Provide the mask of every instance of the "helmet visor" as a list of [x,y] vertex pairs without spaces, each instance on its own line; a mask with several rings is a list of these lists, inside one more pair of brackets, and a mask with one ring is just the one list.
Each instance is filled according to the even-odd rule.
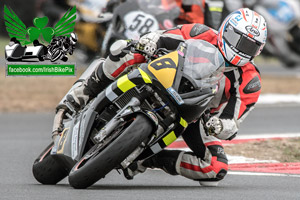
[[260,43],[249,37],[246,34],[242,33],[241,33],[236,30],[230,25],[228,25],[225,29],[224,34],[224,38],[227,43],[232,47],[238,51],[243,53],[251,57],[252,57],[256,56],[261,47],[261,43]]

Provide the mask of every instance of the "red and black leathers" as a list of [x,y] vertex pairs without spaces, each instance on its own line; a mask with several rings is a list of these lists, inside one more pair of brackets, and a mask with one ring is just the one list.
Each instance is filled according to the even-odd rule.
[[[237,126],[231,126],[232,133],[223,134],[220,139],[228,139],[234,135],[238,129],[239,125],[257,101],[260,94],[261,84],[260,85],[261,80],[260,75],[258,70],[252,62],[250,62],[241,67],[237,67],[226,61],[225,82],[225,88],[222,95],[218,103],[214,103],[214,105],[211,109],[211,114],[216,114],[220,119],[229,120],[234,120]],[[202,24],[186,24],[173,29],[165,31],[161,36],[158,42],[158,48],[163,47],[169,49],[175,49],[181,41],[192,39],[198,39],[207,41],[217,47],[217,31],[214,30]]]
[[[190,125],[182,136],[193,152],[179,154],[175,168],[178,174],[194,180],[207,181],[217,181],[223,179],[228,169],[227,160],[221,141],[218,139],[232,139],[235,135],[241,122],[247,115],[257,101],[260,94],[261,87],[260,82],[261,78],[258,70],[252,62],[247,63],[245,66],[239,67],[234,66],[226,61],[225,81],[225,86],[223,92],[212,106],[210,111],[212,115],[216,115],[221,119],[223,126],[223,130],[217,138],[213,136],[207,136],[202,124],[198,122]],[[166,31],[162,34],[157,43],[158,48],[176,49],[179,43],[185,40],[192,39],[198,39],[207,41],[217,47],[217,36],[218,32],[202,24],[186,24]]]
[[[222,79],[224,85],[210,107],[210,114],[217,117],[222,121],[222,129],[221,133],[215,136],[207,135],[202,123],[198,121],[189,125],[185,132],[183,133],[183,137],[192,152],[184,152],[176,153],[166,150],[151,159],[156,159],[158,160],[149,163],[157,163],[157,165],[146,167],[156,167],[161,168],[173,175],[177,173],[183,176],[194,180],[207,181],[218,181],[224,178],[228,169],[227,159],[220,139],[231,139],[235,136],[240,124],[247,115],[257,101],[260,94],[261,85],[260,84],[260,75],[257,69],[252,62],[241,67],[237,67],[227,62],[227,65],[224,78]],[[217,38],[218,32],[202,24],[185,24],[169,30],[163,31],[157,31],[158,39],[156,42],[158,48],[165,48],[171,50],[176,49],[180,42],[190,39],[195,39],[204,40],[212,44],[218,48],[217,43]],[[118,60],[107,59],[105,62],[103,72],[109,79],[114,79],[126,71],[125,69],[130,65],[145,61],[138,56],[128,54]],[[168,156],[172,160],[176,160],[172,164],[159,163],[160,160],[167,160]],[[164,159],[158,159],[158,155],[163,155]]]

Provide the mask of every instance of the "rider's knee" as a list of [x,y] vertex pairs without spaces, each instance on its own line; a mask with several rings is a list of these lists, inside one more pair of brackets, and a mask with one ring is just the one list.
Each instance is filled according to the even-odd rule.
[[223,167],[216,175],[216,179],[219,180],[225,179],[224,178],[227,174],[227,169],[223,169]]
[[214,187],[218,186],[219,182],[222,180],[223,180],[227,173],[227,170],[225,169],[221,169],[216,175],[214,178],[210,178],[197,180],[195,181],[199,181],[200,185],[203,186]]

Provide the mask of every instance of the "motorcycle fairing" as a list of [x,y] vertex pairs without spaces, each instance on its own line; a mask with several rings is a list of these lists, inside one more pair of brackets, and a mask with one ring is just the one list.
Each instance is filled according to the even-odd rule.
[[[117,100],[121,95],[138,85],[145,84],[152,84],[156,86],[162,92],[168,95],[166,88],[159,82],[153,74],[148,74],[149,68],[154,62],[151,62],[149,65],[145,64],[139,68],[134,70],[129,74],[127,74],[121,77],[116,81],[107,87],[105,91],[101,92],[98,96],[93,102],[91,106],[97,108],[94,110],[100,111],[104,109],[107,104],[102,101],[104,100],[112,102]],[[159,136],[146,151],[144,155],[151,155],[160,151],[178,138],[188,125],[188,124],[183,118],[178,116],[178,125],[172,130],[168,130],[164,133]],[[158,60],[160,62],[166,58],[171,58],[172,61],[166,60],[170,62],[164,64],[166,65],[161,68],[170,72],[169,70],[175,70],[175,73],[171,74],[174,76],[167,76],[168,78],[167,84],[173,85],[174,79],[176,74],[176,70],[178,63],[178,54],[176,50]],[[160,79],[164,78],[156,72],[162,69],[154,70],[155,65],[152,65],[153,71]],[[167,88],[170,85],[166,85]]]
[[173,84],[175,77],[178,65],[178,55],[177,51],[174,51],[153,61],[148,65],[148,69],[156,78],[166,89],[171,87]]
[[74,118],[70,121],[65,123],[65,128],[60,137],[56,140],[53,148],[51,154],[59,160],[64,161],[61,163],[67,163],[68,167],[71,167],[82,157],[86,142],[89,136],[90,135],[86,133],[90,133],[96,114],[92,107],[86,107],[79,116]]
[[170,131],[170,130],[165,133],[161,135],[149,145],[149,147],[144,150],[142,154],[137,158],[139,159],[144,159],[150,156],[159,152],[172,143],[180,137],[183,131],[187,128],[188,124],[186,120],[185,120],[181,117],[179,117],[176,124],[177,124],[176,128]]
[[57,154],[62,154],[64,149],[65,144],[67,140],[66,139],[68,135],[69,131],[69,128],[65,128],[62,133],[60,139],[59,137],[59,141],[57,147]]

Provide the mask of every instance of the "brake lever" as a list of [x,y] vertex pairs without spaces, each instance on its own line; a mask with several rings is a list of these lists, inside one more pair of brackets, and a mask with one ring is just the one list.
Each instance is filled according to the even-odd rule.
[[130,42],[129,45],[128,45],[123,49],[121,50],[122,52],[127,54],[132,53],[137,53],[147,57],[151,59],[152,61],[152,59],[156,59],[157,57],[158,56],[148,54],[148,53],[142,50],[137,48],[138,42]]
[[205,129],[205,133],[208,137],[209,135],[209,131],[207,127],[206,126],[207,121],[209,120],[211,116],[210,117],[210,112],[211,111],[207,110],[202,114],[201,118],[202,124],[203,122],[203,128]]

